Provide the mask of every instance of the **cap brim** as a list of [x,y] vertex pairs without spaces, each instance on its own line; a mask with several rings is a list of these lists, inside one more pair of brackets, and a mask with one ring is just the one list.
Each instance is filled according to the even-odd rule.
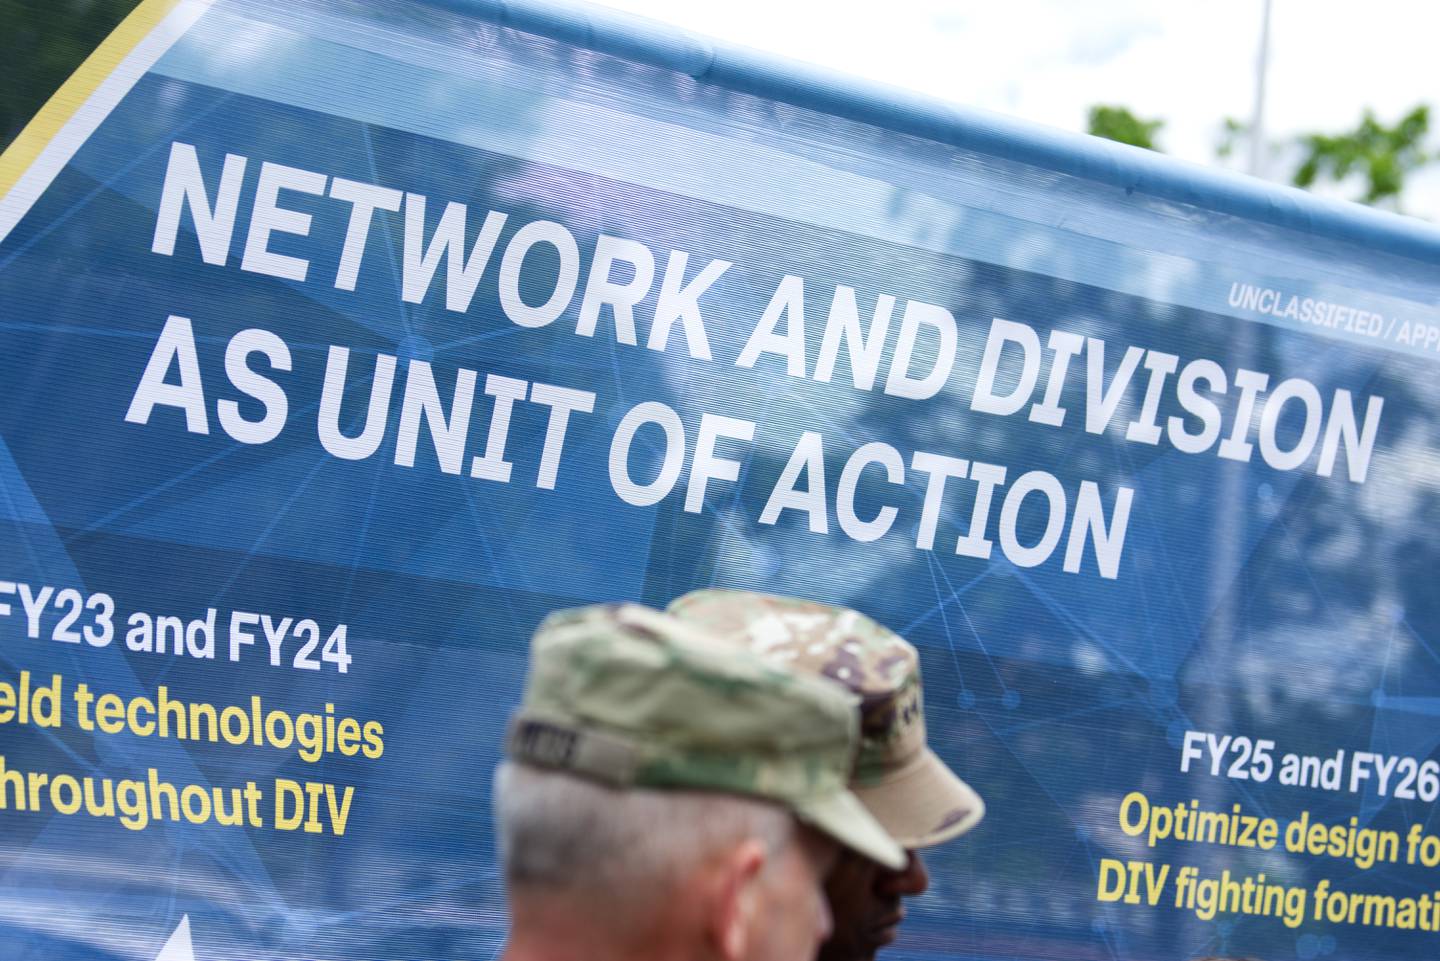
[[985,804],[976,791],[952,772],[927,746],[913,759],[880,780],[863,786],[852,786],[853,791],[889,834],[904,847],[912,849],[934,846],[966,833],[980,822],[985,812]]
[[797,817],[857,852],[893,870],[899,870],[905,866],[907,857],[901,845],[891,837],[855,795],[847,790],[821,797],[809,799],[793,806]]

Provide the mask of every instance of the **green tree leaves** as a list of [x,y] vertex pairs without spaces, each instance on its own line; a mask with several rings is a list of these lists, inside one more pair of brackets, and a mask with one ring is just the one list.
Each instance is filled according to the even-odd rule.
[[[1431,163],[1440,162],[1440,152],[1426,149],[1426,140],[1429,133],[1429,106],[1420,103],[1389,127],[1367,108],[1356,127],[1333,134],[1309,133],[1289,141],[1269,145],[1270,163],[1278,162],[1275,158],[1288,158],[1294,169],[1289,178],[1294,185],[1310,190],[1323,184],[1344,185],[1357,180],[1362,188],[1355,201],[1399,211],[1407,177]],[[1123,106],[1097,105],[1090,108],[1087,131],[1093,135],[1158,151],[1153,136],[1165,125],[1163,120],[1142,120]],[[1227,160],[1252,135],[1248,124],[1226,117],[1216,149],[1216,159]]]
[[1356,174],[1362,178],[1364,190],[1359,202],[1372,205],[1386,204],[1398,208],[1406,177],[1415,170],[1440,158],[1440,154],[1427,152],[1423,143],[1429,130],[1429,107],[1421,103],[1392,126],[1385,126],[1368,108],[1356,128],[1333,135],[1314,133],[1301,137],[1302,159],[1293,176],[1294,185],[1307,188],[1322,180],[1342,182]]
[[1143,120],[1125,107],[1116,105],[1095,105],[1089,110],[1087,130],[1091,135],[1159,152],[1155,137],[1165,122],[1161,120]]

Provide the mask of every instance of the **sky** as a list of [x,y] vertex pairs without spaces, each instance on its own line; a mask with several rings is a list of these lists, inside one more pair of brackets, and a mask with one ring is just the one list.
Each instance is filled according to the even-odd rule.
[[[1166,152],[1193,162],[1212,164],[1225,117],[1248,121],[1253,113],[1263,0],[887,0],[882,4],[841,4],[819,0],[603,0],[603,5],[674,24],[693,32],[1053,127],[1083,132],[1087,109],[1097,103],[1125,105],[1144,118],[1163,118],[1158,144]],[[1440,69],[1436,65],[1436,37],[1440,35],[1440,4],[1424,0],[1273,0],[1265,118],[1268,178],[1284,181],[1295,166],[1284,147],[1305,132],[1337,132],[1356,126],[1366,106],[1390,124],[1424,101],[1440,112]],[[1440,222],[1440,168],[1440,162],[1407,183],[1404,212]],[[1430,149],[1440,151],[1440,115],[1433,115]],[[1324,192],[1349,198],[1359,194],[1354,184]],[[1242,145],[1228,165],[1242,168],[1248,155]]]

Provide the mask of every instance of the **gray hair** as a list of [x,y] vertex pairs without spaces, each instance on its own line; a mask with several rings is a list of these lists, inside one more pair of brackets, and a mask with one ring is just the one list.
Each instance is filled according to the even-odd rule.
[[563,773],[507,762],[496,770],[494,786],[498,844],[505,877],[508,885],[583,890],[587,893],[633,889],[637,886],[666,886],[677,882],[720,850],[749,838],[759,839],[775,852],[795,838],[796,822],[789,812],[776,804],[732,795],[683,790],[618,789]]

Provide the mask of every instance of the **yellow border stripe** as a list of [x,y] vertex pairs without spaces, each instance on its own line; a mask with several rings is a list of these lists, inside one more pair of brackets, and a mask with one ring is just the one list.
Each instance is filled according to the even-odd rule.
[[143,0],[140,4],[122,21],[43,106],[0,157],[0,198],[4,197],[65,125],[105,80],[150,32],[180,4],[183,0]]

